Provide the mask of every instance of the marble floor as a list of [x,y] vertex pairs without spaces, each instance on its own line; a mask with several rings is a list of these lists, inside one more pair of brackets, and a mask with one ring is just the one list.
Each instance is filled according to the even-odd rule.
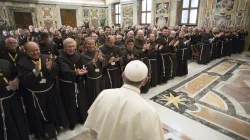
[[[246,140],[250,139],[250,57],[245,56],[250,53],[249,51],[242,54],[232,55],[233,56],[214,60],[206,65],[200,65],[194,62],[189,63],[188,67],[189,71],[189,74],[183,77],[177,77],[163,85],[159,85],[149,90],[147,94],[140,95],[151,104],[156,109],[160,116],[166,140],[242,140]],[[78,125],[74,131],[66,130],[58,136],[58,140],[88,140],[88,132],[82,125]]]

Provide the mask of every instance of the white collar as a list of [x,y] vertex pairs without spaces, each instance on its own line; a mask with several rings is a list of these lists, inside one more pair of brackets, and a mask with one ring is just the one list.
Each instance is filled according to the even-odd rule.
[[122,87],[122,88],[126,88],[134,91],[138,93],[139,95],[141,93],[140,89],[134,86],[126,84],[125,83]]

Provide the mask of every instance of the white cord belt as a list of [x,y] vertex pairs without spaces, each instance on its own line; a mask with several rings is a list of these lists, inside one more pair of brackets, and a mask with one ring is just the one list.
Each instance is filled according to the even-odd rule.
[[107,68],[107,71],[110,83],[111,89],[112,87],[112,81],[109,71],[116,70],[118,67],[114,68],[111,69]]
[[48,89],[41,91],[34,91],[26,87],[26,89],[32,93],[34,103],[34,107],[37,108],[36,106],[36,102],[38,106],[44,120],[47,121],[48,121],[44,115],[44,114],[41,107],[38,99],[36,95],[34,94],[37,93],[43,93],[49,91],[51,88],[52,90],[52,88],[54,84],[53,82],[51,86],[51,87],[48,88]]
[[103,76],[101,75],[98,77],[93,77],[87,76],[87,78],[94,80],[99,79]]
[[2,98],[0,98],[0,107],[2,108],[0,108],[2,115],[1,113],[2,117],[3,123],[4,137],[4,140],[8,140],[7,137],[7,131],[5,119],[5,114],[3,105],[3,101],[12,97],[15,95],[15,91],[12,95]]
[[74,84],[75,93],[76,103],[77,108],[78,106],[78,92],[79,94],[77,83],[71,82],[73,81],[67,81],[62,79],[58,79],[61,81],[65,83]]

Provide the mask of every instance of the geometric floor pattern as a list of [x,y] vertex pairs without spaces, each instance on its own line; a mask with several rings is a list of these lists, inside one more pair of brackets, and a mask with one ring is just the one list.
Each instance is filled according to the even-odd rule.
[[200,123],[209,127],[234,139],[241,140],[245,140],[250,139],[250,65],[249,61],[243,61],[231,59],[224,59],[216,64],[202,71],[182,82],[151,98],[155,102]]

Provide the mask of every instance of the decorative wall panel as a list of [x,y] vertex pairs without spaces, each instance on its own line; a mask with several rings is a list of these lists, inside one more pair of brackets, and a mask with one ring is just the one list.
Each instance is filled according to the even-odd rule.
[[232,16],[230,15],[214,15],[214,26],[221,27],[222,26],[226,27],[230,27],[230,26],[232,22]]
[[57,18],[59,17],[57,12],[56,9],[56,5],[36,5],[37,12],[38,14],[37,13],[37,18],[39,22],[38,26],[44,26],[48,28],[49,29],[51,27],[59,28],[57,24],[59,19]]
[[235,27],[245,25],[247,20],[246,17],[247,17],[249,13],[249,9],[247,7],[249,3],[249,0],[205,0],[204,10],[202,18],[203,18],[203,25],[208,25],[209,27],[214,26],[233,26]]
[[7,24],[6,19],[5,10],[4,12],[4,8],[1,4],[0,6],[0,26],[2,26],[6,24]]
[[242,11],[246,10],[246,5],[247,7],[248,0],[239,0],[239,5],[238,3],[237,11]]
[[235,3],[235,1],[233,0],[217,0],[215,10],[215,12],[220,12],[229,11],[233,11]]
[[162,3],[157,3],[156,6],[156,14],[168,14],[169,4],[169,2],[164,2]]
[[170,10],[170,1],[161,0],[157,0],[153,2],[153,7],[152,9],[154,10],[153,15],[153,19],[152,23],[154,23],[154,25],[163,27],[164,26],[168,26],[169,24],[169,22],[168,22],[170,18],[171,11]]
[[209,15],[205,15],[204,22],[204,26],[205,24],[208,28],[209,27],[211,18],[211,15],[207,14]]
[[107,8],[100,8],[86,7],[82,7],[82,11],[83,21],[84,25],[89,24],[90,27],[92,27],[96,28],[101,26],[101,21],[104,20],[105,20],[106,24],[107,22]]
[[240,12],[236,14],[235,19],[235,25],[236,27],[241,26],[243,21],[244,15],[244,13]]
[[122,19],[123,25],[128,26],[132,26],[133,24],[133,4],[125,4],[127,5],[122,5]]

